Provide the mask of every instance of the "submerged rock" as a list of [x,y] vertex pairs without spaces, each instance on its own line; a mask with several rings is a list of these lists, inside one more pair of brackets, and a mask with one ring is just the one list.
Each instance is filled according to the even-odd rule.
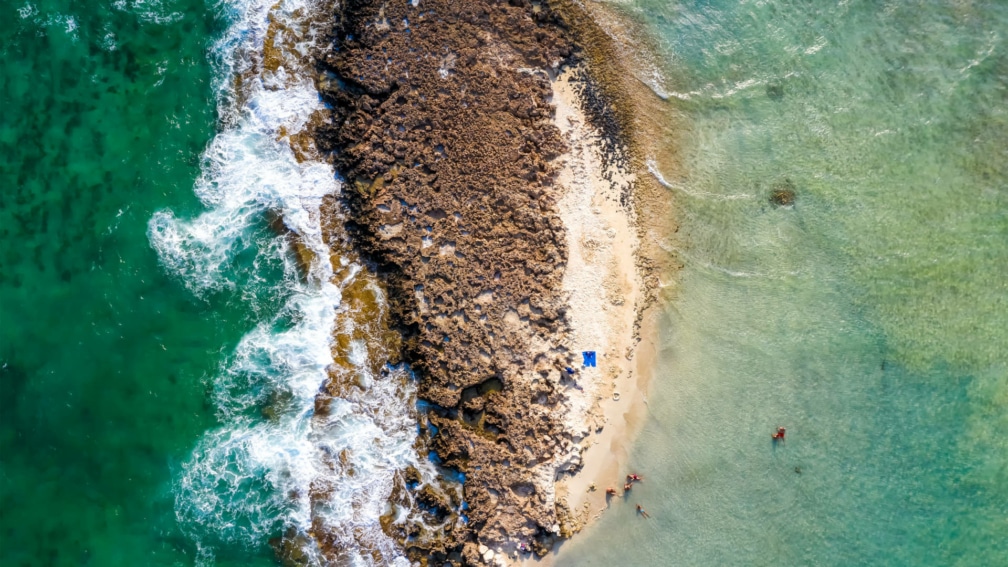
[[786,179],[782,182],[775,184],[770,195],[770,202],[777,206],[793,206],[795,199],[795,185],[790,179],[784,178]]
[[781,101],[784,97],[784,89],[783,84],[779,83],[769,83],[766,87],[766,93],[768,97],[773,101],[777,102]]

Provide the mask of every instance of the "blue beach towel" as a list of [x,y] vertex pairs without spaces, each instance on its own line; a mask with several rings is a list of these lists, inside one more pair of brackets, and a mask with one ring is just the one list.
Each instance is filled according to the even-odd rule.
[[583,365],[586,367],[596,367],[596,355],[595,351],[583,351]]

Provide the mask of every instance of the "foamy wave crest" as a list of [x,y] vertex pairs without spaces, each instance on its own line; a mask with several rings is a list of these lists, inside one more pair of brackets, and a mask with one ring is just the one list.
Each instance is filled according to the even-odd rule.
[[297,319],[296,325],[284,330],[277,330],[275,322],[262,322],[241,340],[231,359],[214,383],[214,401],[222,419],[235,419],[251,410],[259,409],[270,403],[279,403],[269,397],[292,398],[305,403],[313,400],[332,360],[330,344],[336,305],[340,302],[339,288],[331,284],[324,284],[318,293],[304,293],[303,289],[291,297],[279,317]]
[[[178,277],[197,295],[235,288],[245,273],[235,265],[235,257],[251,254],[256,260],[242,264],[255,270],[262,258],[277,258],[281,247],[275,238],[262,238],[263,212],[268,210],[280,214],[286,226],[302,237],[319,234],[318,209],[322,196],[338,190],[331,167],[315,161],[298,162],[284,134],[302,131],[312,114],[322,107],[310,77],[298,75],[297,69],[264,69],[257,66],[271,20],[295,23],[294,14],[303,18],[314,5],[303,1],[269,2],[218,5],[235,20],[211,51],[216,62],[219,111],[224,127],[203,154],[202,173],[195,186],[196,193],[208,210],[194,219],[180,219],[171,211],[157,211],[149,223],[147,235],[167,270]],[[305,243],[318,252],[324,248],[318,239],[305,238]],[[234,84],[242,85],[240,93]]]
[[316,502],[313,513],[331,547],[343,550],[340,557],[352,565],[409,565],[399,548],[382,530],[379,519],[389,508],[389,497],[400,471],[410,466],[419,470],[424,478],[431,479],[436,474],[429,462],[418,462],[415,448],[417,416],[410,400],[415,400],[415,389],[405,370],[398,369],[379,377],[369,377],[370,386],[363,395],[333,402],[326,417],[315,422],[321,462],[335,469],[335,474],[324,474],[316,478],[314,488],[328,493],[325,498]]
[[244,543],[250,546],[260,545],[267,537],[276,533],[287,523],[302,523],[308,514],[298,498],[286,499],[277,495],[294,490],[310,481],[312,474],[310,456],[314,449],[307,440],[290,431],[264,423],[221,429],[204,436],[186,466],[176,490],[176,512],[186,531],[205,546],[213,547],[221,544]]
[[[184,467],[176,488],[176,513],[185,530],[204,547],[238,544],[257,546],[290,527],[306,533],[316,518],[344,551],[349,564],[364,565],[372,564],[353,552],[357,548],[377,549],[392,564],[408,564],[382,531],[377,518],[386,511],[396,472],[411,464],[422,470],[432,467],[417,462],[413,445],[416,416],[408,401],[415,394],[403,373],[392,372],[374,383],[362,399],[334,399],[324,419],[314,419],[310,411],[289,413],[276,421],[244,419],[205,435]],[[304,409],[304,398],[290,404]]]
[[[194,219],[180,219],[171,211],[157,211],[148,225],[149,239],[167,270],[180,278],[191,291],[202,296],[207,292],[234,288],[246,271],[233,260],[248,253],[256,259],[247,265],[254,270],[263,259],[279,257],[283,242],[264,229],[264,214],[268,211],[280,214],[286,226],[302,237],[302,241],[319,253],[325,248],[321,243],[318,210],[322,196],[338,190],[331,167],[317,162],[298,163],[287,143],[276,139],[274,124],[284,125],[282,117],[264,110],[265,103],[257,98],[252,101],[259,105],[259,113],[251,112],[239,120],[235,130],[219,134],[204,153],[203,172],[195,185],[195,192],[208,209]],[[317,95],[309,108],[317,108]],[[306,90],[311,85],[305,85],[297,90]]]
[[[202,172],[194,187],[205,211],[189,219],[169,210],[156,211],[148,224],[148,237],[164,268],[198,296],[234,289],[245,301],[248,281],[277,280],[272,288],[284,302],[278,313],[256,325],[223,362],[213,384],[213,397],[222,426],[204,436],[175,476],[176,518],[199,549],[199,563],[209,564],[220,547],[259,547],[274,537],[282,554],[288,545],[297,547],[297,556],[315,564],[408,565],[395,543],[382,530],[379,518],[390,509],[390,495],[408,466],[429,480],[438,474],[431,463],[418,458],[415,386],[408,369],[385,366],[384,348],[346,327],[348,316],[337,331],[337,319],[352,312],[342,301],[342,292],[363,273],[346,258],[335,258],[341,274],[337,277],[322,232],[322,199],[340,189],[330,166],[290,147],[291,136],[304,130],[321,104],[310,78],[313,71],[305,56],[318,6],[306,2],[270,0],[221,5],[234,22],[214,48],[222,128],[203,154]],[[284,65],[266,67],[262,50],[266,41],[280,51]],[[344,361],[335,364],[333,332],[347,336]],[[380,288],[367,289],[382,310],[386,305]],[[293,242],[312,254],[295,254]],[[283,231],[269,219],[282,219]]]

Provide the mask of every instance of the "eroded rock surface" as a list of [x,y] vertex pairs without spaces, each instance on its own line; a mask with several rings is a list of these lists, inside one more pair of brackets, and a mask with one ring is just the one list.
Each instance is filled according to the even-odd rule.
[[493,549],[526,540],[544,554],[559,523],[553,484],[558,474],[579,467],[579,448],[563,424],[564,370],[575,362],[567,342],[568,322],[560,289],[567,252],[563,225],[557,214],[553,161],[566,150],[552,119],[550,82],[544,69],[554,69],[573,52],[567,33],[545,6],[517,0],[510,2],[435,0],[388,2],[360,0],[343,2],[332,31],[335,46],[321,57],[320,91],[333,108],[333,124],[316,130],[317,147],[330,154],[346,181],[342,196],[350,238],[374,263],[387,284],[393,322],[403,336],[401,356],[420,374],[419,397],[434,404],[429,421],[438,428],[430,443],[445,465],[464,472],[469,524],[446,535],[436,549],[412,548],[413,558],[436,557],[473,565],[482,561],[478,545]]

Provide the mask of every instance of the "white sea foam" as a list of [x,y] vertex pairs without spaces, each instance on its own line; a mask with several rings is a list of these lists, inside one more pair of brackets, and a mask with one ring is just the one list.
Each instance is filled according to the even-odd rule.
[[[297,163],[288,144],[276,140],[275,130],[279,126],[300,121],[299,108],[285,114],[295,119],[287,122],[265,102],[256,98],[250,104],[256,107],[239,120],[235,130],[223,132],[214,139],[204,154],[203,172],[196,183],[195,192],[208,209],[194,219],[178,219],[171,210],[157,211],[149,224],[149,236],[162,261],[171,273],[179,275],[188,287],[199,295],[235,286],[234,274],[227,275],[230,261],[241,251],[264,247],[256,254],[275,256],[280,240],[265,241],[255,238],[262,228],[264,212],[271,211],[282,213],[285,225],[303,237],[304,242],[318,251],[324,250],[320,237],[318,209],[322,196],[338,190],[331,168],[318,162]],[[306,97],[301,93],[297,93],[303,102]]]
[[262,322],[242,339],[214,384],[214,401],[222,419],[237,419],[246,412],[264,406],[271,394],[283,392],[304,403],[310,402],[318,391],[321,380],[326,376],[326,369],[333,362],[329,345],[336,307],[340,300],[339,288],[326,282],[316,294],[299,290],[290,298],[281,315],[296,318],[298,322],[288,329],[277,331],[273,322]]
[[[342,281],[335,281],[329,251],[322,238],[320,205],[324,196],[340,190],[331,167],[321,162],[298,161],[281,132],[299,132],[321,103],[308,76],[312,71],[287,68],[268,76],[256,68],[256,52],[262,50],[270,18],[306,17],[313,7],[308,2],[265,0],[219,6],[233,16],[233,24],[213,49],[217,64],[221,129],[203,155],[202,172],[194,188],[205,210],[191,219],[166,209],[153,214],[147,234],[165,269],[199,297],[230,290],[241,292],[269,266],[282,265],[284,305],[275,316],[256,325],[223,362],[213,384],[213,397],[222,426],[203,436],[175,478],[176,514],[184,531],[197,543],[202,564],[212,562],[215,550],[222,546],[257,546],[291,528],[306,535],[318,521],[342,551],[341,560],[350,565],[373,565],[372,550],[380,552],[384,564],[409,564],[379,527],[397,472],[414,465],[427,479],[435,476],[433,465],[416,457],[415,389],[406,369],[389,368],[375,376],[370,362],[376,356],[363,341],[351,342],[351,370],[334,367],[331,349],[342,290],[360,271],[351,265]],[[315,255],[306,279],[293,261],[287,238],[264,228],[268,213],[279,213],[285,224]],[[314,415],[316,395],[332,373],[347,373],[359,387],[345,398],[332,400],[324,416]],[[319,550],[309,544],[304,551],[321,564]],[[235,91],[234,73],[242,73],[242,92]],[[325,486],[326,497],[310,495]]]
[[649,158],[646,162],[648,172],[663,186],[668,189],[676,191],[693,198],[705,200],[722,201],[744,200],[754,198],[754,195],[745,193],[733,194],[727,195],[701,191],[695,191],[687,189],[686,185],[679,183],[675,183],[666,179],[659,169],[657,164],[654,160]]
[[17,10],[20,18],[25,19],[32,18],[38,14],[38,9],[30,3],[26,2],[22,7]]

